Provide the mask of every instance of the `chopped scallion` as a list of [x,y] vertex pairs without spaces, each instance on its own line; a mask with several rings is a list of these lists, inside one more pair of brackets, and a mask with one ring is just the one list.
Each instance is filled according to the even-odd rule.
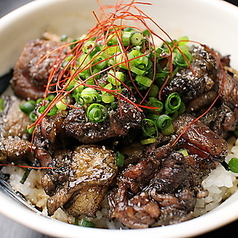
[[63,99],[62,100],[56,103],[56,107],[60,110],[66,110],[67,106],[65,102],[67,100]]
[[238,173],[238,158],[232,158],[228,163],[228,165],[231,171],[235,173]]
[[82,99],[83,99],[86,104],[87,104],[97,101],[97,99],[99,95],[97,91],[97,90],[88,87],[88,88],[83,89],[83,90],[80,95]]
[[89,221],[85,219],[81,219],[79,223],[77,224],[80,226],[85,227],[89,227],[94,228],[95,226],[95,224],[94,223]]
[[140,84],[138,85],[141,85],[146,87],[150,87],[152,83],[152,80],[150,78],[143,76],[137,75],[135,79],[136,82]]
[[54,107],[46,114],[49,116],[53,116],[57,113],[58,109],[56,106],[52,106]]
[[90,105],[87,109],[86,114],[88,118],[91,122],[102,122],[107,118],[108,114],[107,108],[104,106],[100,104],[94,103]]
[[168,128],[161,130],[162,134],[165,135],[172,135],[170,134],[174,133],[174,128],[172,123]]
[[118,152],[116,154],[116,165],[119,167],[123,167],[125,161],[125,157],[122,153]]
[[170,94],[166,99],[165,103],[165,107],[166,113],[173,113],[179,109],[181,105],[181,99],[178,93],[176,92],[174,92]]
[[4,99],[0,98],[0,112],[3,111],[4,107]]
[[167,116],[169,115],[163,114],[159,116],[156,122],[156,123],[159,129],[160,128],[162,130],[164,130],[171,126],[172,121],[171,117]]
[[146,145],[151,144],[156,142],[156,138],[147,138],[149,139],[145,139],[141,140],[141,144],[144,145]]
[[36,103],[35,101],[31,100],[29,101],[27,101],[20,105],[19,107],[21,111],[28,115],[35,109]]
[[137,33],[137,32],[133,34],[132,33],[131,40],[132,45],[133,45],[137,46],[142,44],[143,39],[143,35],[141,33]]
[[158,129],[156,124],[153,120],[145,118],[145,119],[142,120],[142,129],[145,135],[152,138],[157,138],[158,136]]

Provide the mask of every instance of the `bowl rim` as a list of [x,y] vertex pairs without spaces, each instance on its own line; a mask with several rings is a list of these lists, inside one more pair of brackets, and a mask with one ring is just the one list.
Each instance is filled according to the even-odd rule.
[[[0,213],[13,220],[27,227],[48,235],[60,237],[78,237],[85,238],[94,236],[96,231],[98,236],[111,237],[112,235],[116,238],[122,235],[128,237],[135,234],[138,238],[146,236],[168,238],[175,237],[186,237],[202,234],[218,228],[238,219],[238,213],[234,215],[234,210],[238,211],[238,202],[234,203],[229,203],[230,200],[238,200],[238,191],[225,201],[220,207],[200,217],[188,221],[173,225],[155,228],[146,229],[120,230],[111,230],[95,228],[87,228],[75,226],[58,221],[54,219],[44,217],[31,211],[27,210],[18,204],[12,202],[11,198],[8,197],[0,192],[1,201],[0,206]],[[60,1],[65,2],[69,0],[35,0],[35,1],[28,3],[0,18],[0,29],[1,31],[1,26],[6,27],[22,17],[22,15],[27,14],[31,11],[53,4]],[[231,4],[222,0],[192,0],[204,4],[209,4],[220,8],[224,8],[232,14],[238,14],[238,8]],[[226,217],[226,219],[220,219],[215,226],[208,221],[216,217]],[[196,225],[197,221],[203,219],[203,225],[202,229]],[[185,228],[188,226],[193,227],[193,234]],[[227,204],[225,208],[224,208],[223,204]],[[24,213],[24,219],[21,217]],[[59,226],[63,228],[65,229],[59,229]],[[7,207],[9,208],[8,210],[4,209]],[[15,214],[17,210],[19,214]],[[40,228],[38,224],[41,224]],[[179,236],[175,234],[179,234]]]

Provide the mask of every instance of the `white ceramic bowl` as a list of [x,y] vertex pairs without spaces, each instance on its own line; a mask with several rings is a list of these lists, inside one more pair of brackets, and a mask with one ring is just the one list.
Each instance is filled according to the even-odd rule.
[[[27,41],[41,36],[42,33],[47,30],[59,34],[67,34],[73,36],[78,36],[85,32],[94,25],[95,21],[92,15],[92,10],[97,10],[96,0],[37,0],[20,8],[4,17],[0,21],[0,75],[6,73],[15,63],[24,45]],[[225,2],[218,0],[146,0],[144,1],[153,3],[152,7],[144,6],[143,9],[147,13],[174,38],[186,35],[191,39],[207,44],[224,54],[230,54],[233,67],[238,68],[238,53],[237,49],[238,29],[238,8]],[[148,237],[152,238],[167,237],[183,237],[194,236],[215,229],[231,222],[238,218],[238,191],[212,212],[198,218],[178,224],[169,226],[139,230],[107,230],[92,228],[85,228],[67,224],[48,218],[43,217],[25,209],[4,195],[0,193],[0,212],[6,216],[26,226],[45,234],[57,237],[70,237],[91,238],[98,237],[111,238]],[[110,0],[101,0],[102,3],[107,3],[112,4],[117,2]]]

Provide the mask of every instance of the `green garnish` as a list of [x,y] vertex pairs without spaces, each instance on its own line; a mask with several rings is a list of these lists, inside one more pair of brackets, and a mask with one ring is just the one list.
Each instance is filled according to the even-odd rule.
[[0,112],[2,112],[4,108],[4,99],[0,98]]
[[167,128],[171,126],[172,122],[172,121],[171,117],[167,116],[169,115],[163,114],[159,116],[156,122],[156,123],[158,127],[159,128],[163,131],[167,129]]
[[35,109],[36,103],[35,101],[31,100],[29,101],[24,102],[22,105],[19,106],[19,107],[21,111],[28,115]]
[[102,122],[107,118],[108,114],[107,108],[101,104],[95,103],[94,103],[90,105],[87,109],[86,113],[87,117],[90,120],[88,121],[95,122]]
[[235,173],[238,173],[238,158],[232,158],[228,163],[228,165],[231,171]]
[[77,224],[80,226],[85,227],[89,227],[94,228],[95,226],[95,224],[94,223],[89,221],[85,219],[81,219],[79,223]]
[[153,120],[149,119],[145,118],[147,119],[143,119],[142,122],[142,129],[145,135],[152,138],[157,138],[158,136],[158,129],[156,124]]
[[173,113],[179,109],[181,105],[181,101],[182,102],[180,97],[178,93],[174,92],[175,93],[171,93],[166,99],[165,103],[165,107],[166,113]]
[[32,169],[26,169],[22,178],[20,181],[21,184],[24,184],[29,175],[29,174],[31,170]]
[[119,167],[123,167],[124,163],[125,163],[125,157],[122,153],[118,152],[116,154],[116,165]]

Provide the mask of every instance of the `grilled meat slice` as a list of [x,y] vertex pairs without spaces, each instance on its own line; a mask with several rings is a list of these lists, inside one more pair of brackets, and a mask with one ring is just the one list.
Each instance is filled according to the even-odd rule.
[[16,161],[17,160],[27,158],[31,160],[32,159],[31,150],[31,144],[28,140],[29,136],[26,132],[26,128],[30,123],[29,117],[20,110],[19,106],[24,102],[14,96],[3,96],[4,103],[2,112],[0,114],[0,160]]
[[30,123],[29,117],[21,111],[19,107],[24,101],[21,100],[14,96],[5,96],[1,98],[4,100],[4,108],[2,112],[0,114],[0,137],[3,138],[10,138],[8,137],[14,138],[18,137],[16,138],[28,139],[29,135],[26,132],[26,128]]
[[[222,138],[206,126],[199,120],[195,122],[195,118],[189,114],[184,114],[175,120],[173,124],[176,132],[178,134],[182,133],[182,137],[185,141],[180,143],[182,143],[181,147],[187,148],[191,154],[197,154],[203,158],[208,158],[215,159],[218,161],[223,161],[227,153],[227,142]],[[188,127],[185,131],[183,130]]]
[[[183,103],[187,103],[202,94],[209,91],[213,88],[216,81],[220,72],[219,67],[217,67],[217,61],[213,55],[207,50],[203,47],[192,47],[191,52],[193,57],[193,61],[191,63],[191,68],[181,68],[170,83],[165,87],[163,92],[165,97],[166,96],[173,92],[178,92],[182,98]],[[190,70],[193,68],[194,72]],[[214,90],[217,92],[219,89]]]
[[3,160],[13,161],[24,158],[28,158],[30,159],[32,158],[31,151],[31,144],[29,141],[18,138],[11,138],[7,139],[2,139],[0,142],[0,161]]
[[[68,49],[64,48],[60,50],[55,50],[63,44],[59,42],[47,41],[38,39],[28,42],[24,48],[15,66],[12,81],[11,79],[11,84],[15,94],[19,97],[25,99],[37,99],[43,97],[50,73],[54,65],[65,57],[67,53]],[[55,78],[58,76],[56,71]]]
[[[143,117],[143,112],[139,111],[137,107],[130,103],[121,99],[118,99],[118,107],[114,110],[108,109],[108,117],[105,121],[101,122],[90,122],[86,115],[86,111],[83,107],[78,105],[76,109],[71,109],[68,114],[63,123],[66,134],[70,135],[78,140],[83,143],[89,144],[90,143],[94,143],[114,137],[125,136],[131,129],[140,127],[141,121]],[[131,101],[135,101],[131,94],[129,97],[129,92],[124,92]]]
[[[47,171],[45,175],[42,179],[42,184],[45,190],[50,196],[48,200],[48,206],[49,214],[53,214],[57,208],[65,206],[69,213],[76,215],[86,214],[92,216],[98,210],[100,202],[104,199],[109,186],[112,182],[117,172],[117,167],[115,163],[115,157],[112,151],[100,146],[87,145],[77,147],[74,151],[63,151],[55,155],[52,161],[52,165],[55,169]],[[84,198],[90,199],[90,203],[84,200]],[[94,200],[92,194],[94,194]]]

